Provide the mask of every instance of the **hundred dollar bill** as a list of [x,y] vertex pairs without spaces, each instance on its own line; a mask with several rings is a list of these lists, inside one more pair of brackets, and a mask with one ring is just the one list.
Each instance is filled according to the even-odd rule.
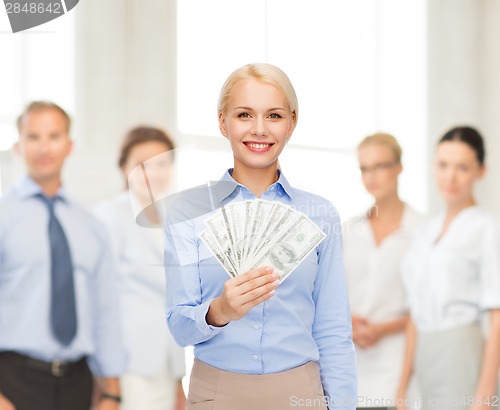
[[280,204],[274,202],[270,202],[259,200],[257,202],[258,209],[253,222],[254,229],[251,246],[246,257],[246,261],[251,261],[260,246],[262,238],[266,238],[265,237],[270,225],[274,224],[278,217],[278,213],[280,213]]
[[245,213],[244,228],[242,244],[242,261],[244,261],[246,257],[248,250],[248,245],[250,240],[249,238],[251,231],[251,221],[253,220],[254,216],[255,209],[257,205],[256,201],[251,200],[247,200],[243,203],[245,204]]
[[281,274],[280,280],[284,280],[309,253],[324,239],[325,235],[306,215],[281,202],[272,202],[260,199],[254,199],[231,204],[224,207],[206,221],[208,229],[203,233],[202,239],[220,262],[228,273],[232,277],[257,267],[267,265],[274,266]]
[[248,261],[251,261],[253,253],[258,246],[263,227],[271,217],[272,212],[275,206],[273,202],[262,200],[251,200],[250,203],[250,220],[246,222],[248,226],[245,241],[245,249],[243,258],[245,262],[241,269],[242,272],[248,270]]
[[292,208],[281,204],[275,206],[275,211],[264,230],[263,230],[256,246],[251,256],[251,261],[257,258],[262,254],[262,250],[266,248],[270,242],[274,240],[274,238],[281,236],[291,228],[300,218],[303,214],[296,211]]
[[229,223],[233,235],[234,243],[234,248],[235,248],[233,253],[236,259],[235,261],[237,269],[240,269],[242,262],[244,246],[244,235],[245,225],[246,209],[245,202],[238,202],[226,206]]
[[280,274],[280,282],[284,281],[293,271],[325,238],[326,234],[319,229],[309,218],[303,216],[283,234],[275,237],[269,242],[261,256],[253,265],[252,268],[269,265],[274,267]]
[[211,251],[224,268],[228,274],[232,277],[236,277],[237,273],[234,267],[229,260],[223,250],[220,249],[218,244],[211,232],[208,229],[201,233],[200,238]]
[[222,215],[223,221],[222,225],[224,226],[227,232],[228,237],[230,246],[230,250],[232,253],[232,259],[234,262],[237,269],[239,268],[238,261],[236,253],[236,242],[234,236],[234,224],[230,223],[228,212],[228,208],[224,205],[220,210],[220,214]]
[[235,272],[238,271],[235,258],[234,257],[234,247],[229,229],[226,226],[222,212],[219,212],[213,216],[206,221],[206,224],[214,239],[214,241],[223,252],[226,257],[229,261]]

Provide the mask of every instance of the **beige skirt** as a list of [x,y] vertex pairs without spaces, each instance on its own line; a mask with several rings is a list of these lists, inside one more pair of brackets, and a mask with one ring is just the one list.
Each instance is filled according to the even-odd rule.
[[319,367],[316,362],[311,362],[293,369],[278,373],[259,375],[253,375],[229,372],[220,370],[195,359],[191,374],[188,398],[187,410],[287,410],[292,408],[327,409],[320,377]]
[[474,324],[444,331],[427,333],[418,333],[417,340],[415,362],[415,371],[422,398],[422,410],[449,410],[468,409],[475,399],[475,391],[479,378],[481,368],[483,348],[483,339],[479,325]]

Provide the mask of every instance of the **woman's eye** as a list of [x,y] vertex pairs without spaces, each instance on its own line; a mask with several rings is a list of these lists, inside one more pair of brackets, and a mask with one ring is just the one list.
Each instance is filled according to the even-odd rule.
[[459,167],[458,167],[460,171],[465,172],[469,171],[468,170],[468,167],[464,165],[459,165]]
[[277,119],[282,118],[281,115],[280,115],[276,113],[272,113],[268,116],[272,119]]
[[238,118],[249,118],[250,116],[250,114],[246,112],[244,112],[239,114],[238,113]]

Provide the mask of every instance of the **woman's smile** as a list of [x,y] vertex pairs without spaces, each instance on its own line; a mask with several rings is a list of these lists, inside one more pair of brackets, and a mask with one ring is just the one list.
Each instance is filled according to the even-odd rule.
[[248,147],[250,151],[255,152],[265,152],[269,151],[274,144],[275,143],[264,143],[248,141],[245,141],[242,143]]

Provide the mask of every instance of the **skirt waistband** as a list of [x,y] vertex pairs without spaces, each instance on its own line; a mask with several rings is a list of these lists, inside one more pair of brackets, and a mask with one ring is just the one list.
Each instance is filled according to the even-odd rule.
[[222,370],[204,363],[196,358],[193,365],[193,372],[196,372],[199,376],[204,377],[208,380],[216,378],[230,378],[233,380],[238,380],[243,382],[262,381],[270,382],[283,380],[284,379],[288,380],[306,375],[310,378],[312,378],[319,374],[319,366],[317,362],[311,361],[297,367],[287,370],[281,372],[265,374],[251,374],[239,373]]

